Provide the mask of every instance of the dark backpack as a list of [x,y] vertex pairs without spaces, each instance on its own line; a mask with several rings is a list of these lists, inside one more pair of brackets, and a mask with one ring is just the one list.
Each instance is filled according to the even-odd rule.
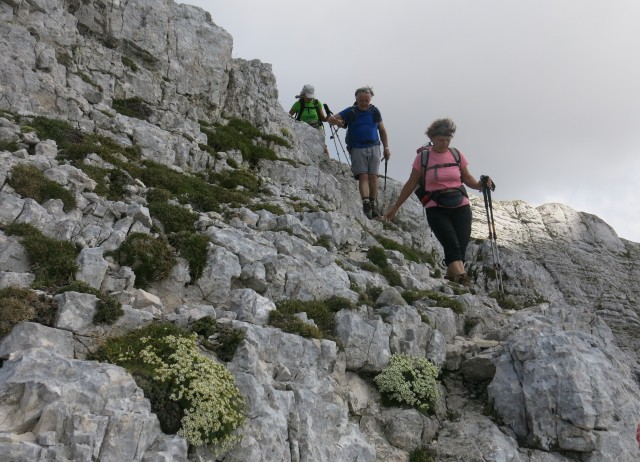
[[[344,124],[343,128],[347,129],[347,132],[345,136],[345,140],[348,151],[351,147],[350,140],[349,126],[356,120],[356,116],[357,106],[355,102],[354,104],[347,113],[344,120]],[[370,109],[373,113],[374,123],[378,123],[382,120],[380,111],[375,105],[371,104],[368,109],[367,113]]]
[[[301,120],[302,116],[304,110],[310,107],[314,108],[316,112],[318,120],[318,123],[320,123],[320,109],[319,105],[318,100],[314,98],[312,102],[312,106],[306,106],[306,102],[303,97],[299,99],[300,103],[300,109],[297,114],[296,116],[296,120],[299,121]],[[312,126],[316,127],[319,125],[317,124],[309,124]]]
[[451,188],[439,191],[426,191],[424,180],[427,170],[435,169],[439,168],[456,166],[460,169],[461,182],[462,180],[462,174],[460,156],[459,151],[455,148],[449,148],[454,157],[455,163],[450,163],[438,164],[427,167],[431,146],[425,146],[417,150],[421,155],[421,171],[418,186],[414,192],[424,207],[428,201],[433,199],[439,205],[446,207],[454,207],[460,204],[463,196],[469,197],[464,184],[457,188]]

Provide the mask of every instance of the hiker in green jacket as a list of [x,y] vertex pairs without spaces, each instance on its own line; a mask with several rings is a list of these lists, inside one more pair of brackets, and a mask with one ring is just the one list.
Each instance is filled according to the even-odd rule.
[[[322,122],[328,121],[323,109],[323,105],[320,100],[315,99],[315,90],[313,85],[309,84],[305,84],[302,89],[299,95],[296,95],[297,100],[292,106],[289,112],[289,115],[294,117],[296,120],[304,122],[315,128],[319,128],[324,134]],[[325,143],[323,147],[325,155],[329,156],[329,151]]]

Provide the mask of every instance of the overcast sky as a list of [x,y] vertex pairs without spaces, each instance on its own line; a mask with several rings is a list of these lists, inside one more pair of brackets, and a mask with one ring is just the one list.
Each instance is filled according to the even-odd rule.
[[[392,157],[388,165],[388,175],[403,182],[408,177],[416,148],[428,141],[424,132],[431,120],[450,116],[459,127],[452,144],[467,155],[473,175],[490,174],[497,185],[494,200],[523,200],[534,206],[554,201],[603,218],[621,237],[640,243],[640,207],[637,203],[640,177],[640,0],[395,0],[327,0],[313,3],[296,0],[188,0],[210,12],[214,23],[228,31],[234,37],[233,57],[272,63],[283,108],[288,111],[305,82],[315,85],[317,97],[336,113],[353,103],[355,88],[370,84],[376,93],[372,101],[381,111],[389,136]],[[330,141],[331,156],[337,159],[335,147]]]

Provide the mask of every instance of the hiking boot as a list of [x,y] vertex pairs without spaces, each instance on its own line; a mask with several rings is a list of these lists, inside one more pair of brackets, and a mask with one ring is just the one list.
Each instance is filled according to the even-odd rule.
[[372,203],[368,200],[364,200],[363,203],[363,211],[365,215],[368,219],[372,219],[373,217],[373,208]]
[[461,273],[453,278],[453,279],[456,283],[460,284],[465,287],[470,287],[472,282],[470,277],[465,273]]
[[372,218],[376,218],[381,216],[378,210],[378,205],[377,200],[372,200],[370,201],[371,207],[371,212]]

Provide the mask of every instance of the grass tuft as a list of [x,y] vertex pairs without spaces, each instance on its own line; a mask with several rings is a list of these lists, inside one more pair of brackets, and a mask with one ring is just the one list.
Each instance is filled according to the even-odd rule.
[[12,169],[9,184],[19,195],[33,199],[40,204],[52,199],[59,199],[64,203],[63,210],[68,212],[76,208],[76,201],[75,196],[61,185],[49,179],[36,167],[32,165],[22,164],[17,164]]
[[32,271],[35,276],[33,287],[53,291],[60,287],[66,285],[73,281],[78,268],[76,261],[80,249],[68,241],[61,241],[47,237],[32,225],[24,223],[14,223],[5,227],[5,233],[22,237],[21,243],[26,251]]
[[70,291],[90,294],[96,296],[99,300],[93,320],[93,324],[104,324],[111,325],[124,314],[121,304],[114,298],[97,289],[96,289],[81,281],[74,281],[67,285],[57,290],[57,293],[61,293]]
[[7,287],[0,290],[0,339],[10,333],[14,326],[19,323],[25,321],[35,322],[52,327],[57,309],[57,304],[53,299],[42,294],[36,294],[32,289],[12,287]]
[[167,238],[163,236],[157,237],[143,233],[131,233],[119,248],[109,254],[113,255],[121,266],[129,266],[134,272],[136,277],[134,287],[145,289],[153,282],[161,280],[167,277],[176,263],[176,257],[174,249],[169,244]]

